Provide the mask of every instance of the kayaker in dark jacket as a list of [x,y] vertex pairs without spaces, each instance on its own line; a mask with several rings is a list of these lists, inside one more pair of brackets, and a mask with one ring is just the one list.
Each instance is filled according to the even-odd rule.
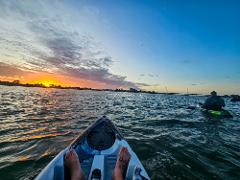
[[207,98],[205,102],[202,106],[202,108],[204,108],[208,110],[222,110],[222,107],[225,107],[225,103],[223,99],[221,97],[217,96],[217,94],[214,90],[212,93],[211,91],[211,96],[208,98]]

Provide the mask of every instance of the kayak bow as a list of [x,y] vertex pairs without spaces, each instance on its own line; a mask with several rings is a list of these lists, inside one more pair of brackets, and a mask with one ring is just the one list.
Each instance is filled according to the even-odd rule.
[[61,151],[41,172],[36,178],[38,180],[51,180],[56,179],[60,180],[69,179],[69,174],[68,170],[64,166],[64,157],[69,148],[73,148],[77,153],[80,161],[81,167],[87,179],[90,180],[93,174],[96,172],[100,173],[101,178],[98,180],[110,180],[112,175],[113,170],[116,162],[118,153],[122,146],[127,147],[130,154],[131,154],[131,158],[129,162],[128,168],[125,175],[125,179],[150,179],[146,171],[137,156],[133,151],[127,142],[123,137],[119,131],[115,126],[109,119],[104,116],[88,128],[67,148]]

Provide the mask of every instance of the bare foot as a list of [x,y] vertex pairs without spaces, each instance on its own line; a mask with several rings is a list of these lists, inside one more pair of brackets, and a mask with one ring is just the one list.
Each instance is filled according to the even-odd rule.
[[131,157],[131,155],[129,153],[127,148],[126,147],[122,147],[119,153],[117,161],[115,167],[112,177],[112,180],[123,180],[124,178],[124,172],[125,174],[128,167],[128,164]]
[[85,178],[83,174],[83,172],[81,168],[77,153],[76,154],[75,150],[71,149],[70,151],[66,153],[65,158],[65,164],[70,171],[71,179],[72,180],[84,180]]

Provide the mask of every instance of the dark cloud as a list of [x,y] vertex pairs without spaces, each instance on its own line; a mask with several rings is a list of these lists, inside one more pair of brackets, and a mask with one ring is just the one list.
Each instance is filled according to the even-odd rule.
[[24,76],[27,71],[25,73],[24,69],[31,69],[35,71],[48,72],[62,74],[70,77],[94,81],[107,84],[105,85],[118,87],[122,86],[137,87],[137,84],[127,81],[125,76],[116,75],[110,72],[110,68],[113,62],[112,57],[104,54],[99,48],[97,44],[94,42],[93,38],[88,35],[81,34],[67,27],[65,28],[60,26],[62,20],[58,17],[47,17],[43,14],[40,15],[33,12],[31,15],[31,10],[19,9],[15,12],[28,19],[25,23],[31,37],[34,37],[35,42],[27,41],[28,37],[26,35],[24,43],[24,36],[12,39],[8,43],[12,45],[15,43],[15,47],[22,52],[26,52],[23,58],[25,63],[20,66],[17,65],[13,66],[2,63],[0,65],[0,75],[4,75],[13,76],[17,75]]
[[81,79],[86,79],[94,81],[96,81],[108,84],[115,86],[127,86],[136,87],[136,84],[131,82],[125,81],[125,79],[126,77],[110,74],[112,73],[109,73],[108,69],[100,68],[102,69],[98,68],[94,69],[95,68],[86,69],[88,68],[77,68],[65,67],[61,69],[63,74],[70,76],[77,77]]
[[11,77],[20,77],[28,75],[31,72],[28,72],[24,70],[22,70],[18,68],[13,65],[11,65],[6,63],[0,62],[0,76]]
[[[54,68],[56,68],[57,72],[64,75],[81,79],[96,81],[109,85],[114,86],[127,86],[136,87],[136,84],[131,82],[125,81],[126,77],[117,75],[110,73],[108,68],[112,62],[112,57],[96,57],[92,51],[88,49],[88,44],[81,45],[76,43],[71,39],[71,35],[64,33],[59,37],[51,36],[43,40],[43,43],[52,51],[52,55],[47,55],[45,54],[40,56],[40,59],[45,60],[44,65],[49,65]],[[36,65],[36,62],[32,63]],[[39,64],[40,66],[43,64]]]

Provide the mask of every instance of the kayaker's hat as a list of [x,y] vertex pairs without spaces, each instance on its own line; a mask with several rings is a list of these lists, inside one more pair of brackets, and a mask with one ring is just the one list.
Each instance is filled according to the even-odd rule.
[[211,95],[216,96],[217,94],[217,92],[216,91],[212,91],[211,94]]

